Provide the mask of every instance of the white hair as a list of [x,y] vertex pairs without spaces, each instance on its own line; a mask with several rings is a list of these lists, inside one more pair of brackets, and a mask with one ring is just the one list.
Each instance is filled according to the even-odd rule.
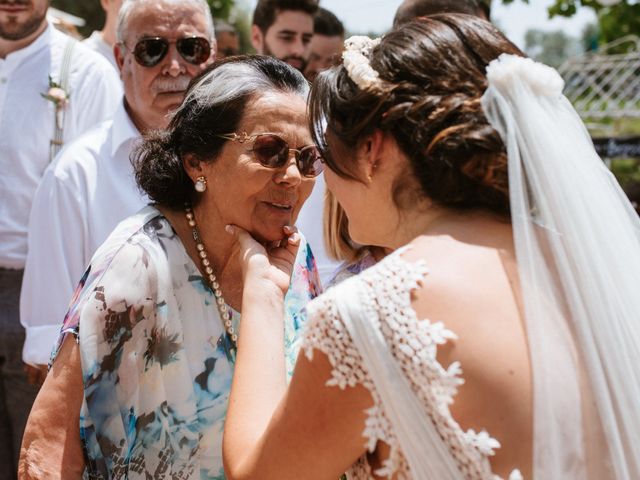
[[119,12],[116,29],[116,37],[118,43],[124,42],[127,34],[129,21],[132,14],[140,7],[147,4],[162,2],[166,4],[188,4],[200,9],[205,17],[206,25],[206,33],[209,40],[213,40],[215,35],[214,29],[213,18],[208,4],[206,0],[124,0]]
[[[254,57],[240,61],[227,63],[216,68],[205,74],[189,89],[183,102],[178,111],[191,108],[195,111],[215,108],[226,105],[235,100],[243,97],[247,98],[267,92],[289,92],[306,98],[309,92],[309,84],[298,71],[285,65],[277,65],[280,61],[269,58]],[[288,76],[282,69],[290,70]]]

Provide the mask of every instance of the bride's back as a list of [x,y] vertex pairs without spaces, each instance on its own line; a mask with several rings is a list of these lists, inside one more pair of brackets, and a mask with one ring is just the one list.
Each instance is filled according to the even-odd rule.
[[418,318],[441,323],[458,337],[439,347],[437,357],[441,365],[446,368],[454,362],[461,362],[463,382],[450,408],[453,419],[459,423],[463,430],[486,431],[502,445],[491,460],[493,472],[507,479],[511,470],[520,469],[526,478],[531,478],[533,421],[532,416],[532,378],[522,308],[519,296],[519,286],[512,231],[510,223],[493,215],[477,213],[457,214],[433,225],[429,232],[413,241],[412,247],[403,257],[409,261],[424,261],[429,272],[420,288],[414,292],[413,305]]

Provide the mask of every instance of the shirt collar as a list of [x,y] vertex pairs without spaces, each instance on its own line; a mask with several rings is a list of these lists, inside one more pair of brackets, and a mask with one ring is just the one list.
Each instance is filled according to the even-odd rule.
[[101,46],[101,47],[111,51],[112,49],[111,45],[110,45],[105,41],[103,36],[101,32],[99,31],[93,31],[93,32],[89,38],[91,40],[95,42]]
[[47,27],[32,43],[27,46],[8,55],[5,60],[10,60],[13,62],[19,62],[33,55],[40,50],[49,46],[52,38],[52,31],[55,27],[49,22],[47,22]]
[[140,133],[134,124],[126,110],[123,99],[120,103],[113,116],[112,137],[112,144],[111,153],[112,157],[115,156],[116,152],[125,144],[140,137]]

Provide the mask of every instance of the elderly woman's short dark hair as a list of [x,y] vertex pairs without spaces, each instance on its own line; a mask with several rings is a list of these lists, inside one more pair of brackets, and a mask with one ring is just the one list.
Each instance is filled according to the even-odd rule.
[[182,104],[175,113],[166,131],[155,131],[146,135],[143,142],[131,155],[138,184],[154,203],[177,210],[188,203],[193,204],[197,203],[193,182],[184,169],[183,160],[187,154],[197,162],[211,162],[215,160],[228,140],[222,139],[220,135],[235,132],[243,117],[247,106],[252,100],[266,92],[277,92],[297,94],[306,98],[309,86],[300,72],[282,61],[266,56],[236,56],[216,62],[191,82]]

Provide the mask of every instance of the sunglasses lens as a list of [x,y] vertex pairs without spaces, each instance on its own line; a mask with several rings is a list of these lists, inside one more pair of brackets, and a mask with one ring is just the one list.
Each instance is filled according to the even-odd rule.
[[143,39],[136,44],[134,51],[134,55],[138,63],[146,67],[151,67],[157,65],[164,57],[168,51],[169,45],[167,40],[159,38],[151,38],[147,39]]
[[209,41],[202,37],[191,37],[179,39],[176,43],[176,46],[181,56],[188,62],[197,65],[204,63],[209,57],[211,53],[211,47]]
[[299,154],[299,167],[302,174],[307,177],[314,177],[320,174],[323,170],[323,166],[322,157],[318,148],[314,145],[303,148]]
[[253,149],[252,149],[256,158],[263,166],[271,168],[278,168],[284,165],[287,161],[289,149],[285,140],[275,135],[259,135],[254,142]]

